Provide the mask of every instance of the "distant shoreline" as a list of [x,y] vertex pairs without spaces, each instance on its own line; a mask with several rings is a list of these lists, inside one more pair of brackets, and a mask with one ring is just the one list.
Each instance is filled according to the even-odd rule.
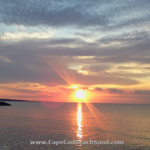
[[[77,102],[62,102],[48,101],[38,101],[28,100],[24,100],[10,99],[0,98],[0,102],[8,102],[6,101],[11,102],[37,102],[50,103],[79,103]],[[96,102],[98,103],[94,102],[89,104],[112,104],[125,105],[150,105],[150,104],[138,103],[100,103]],[[81,102],[83,104],[87,102]]]
[[[26,100],[22,100],[10,99],[1,99],[0,97],[0,101],[14,101],[21,102],[19,101],[24,102],[32,102],[32,101]],[[37,101],[35,101],[35,102],[39,102]],[[34,102],[34,101],[33,101],[33,102]]]

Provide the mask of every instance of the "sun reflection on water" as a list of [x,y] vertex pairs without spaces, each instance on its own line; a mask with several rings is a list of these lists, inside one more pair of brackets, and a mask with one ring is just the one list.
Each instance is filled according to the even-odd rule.
[[78,125],[77,133],[77,137],[81,140],[83,136],[82,133],[82,126],[83,128],[82,123],[82,104],[80,103],[78,103],[77,109],[78,107],[77,114],[77,127]]

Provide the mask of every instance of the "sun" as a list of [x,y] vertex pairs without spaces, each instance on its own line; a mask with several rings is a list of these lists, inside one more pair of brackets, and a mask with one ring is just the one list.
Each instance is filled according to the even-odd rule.
[[77,90],[75,94],[75,97],[81,99],[85,99],[85,91],[81,90]]

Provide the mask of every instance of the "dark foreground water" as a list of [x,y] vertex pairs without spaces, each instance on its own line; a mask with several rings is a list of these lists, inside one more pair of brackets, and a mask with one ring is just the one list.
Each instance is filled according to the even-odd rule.
[[[150,150],[150,105],[114,104],[89,104],[65,103],[56,105],[51,103],[47,103],[43,104],[39,102],[10,102],[13,106],[0,106],[0,150]],[[123,145],[101,144],[93,144],[89,142],[88,144],[61,144],[57,145],[51,144],[31,144],[31,141],[45,141],[47,142],[52,139],[51,143],[55,141],[73,141],[78,140],[83,142],[86,141],[107,141],[107,143],[113,141],[122,141],[125,143]]]

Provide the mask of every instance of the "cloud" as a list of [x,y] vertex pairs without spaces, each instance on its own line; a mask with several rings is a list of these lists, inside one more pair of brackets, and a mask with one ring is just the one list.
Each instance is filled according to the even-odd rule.
[[47,42],[48,46],[54,47],[55,46],[62,46],[65,47],[63,46],[68,47],[76,47],[83,46],[87,44],[88,44],[88,43],[80,39],[74,38],[60,38],[58,39],[52,39]]
[[[99,92],[100,91],[100,92],[106,92],[111,94],[124,94],[125,92],[124,90],[116,89],[116,88],[108,88],[108,89],[106,88],[106,89],[103,89],[103,88],[97,87],[91,90],[91,91],[96,91]],[[127,92],[127,91],[126,92]]]
[[85,90],[89,90],[89,88],[87,87],[82,87],[81,89]]
[[[143,43],[137,46],[128,47],[124,52],[124,48],[120,49],[114,49],[104,48],[100,49],[93,47],[93,49],[85,44],[81,47],[71,48],[58,46],[54,47],[47,47],[48,44],[54,45],[58,43],[59,44],[82,43],[82,41],[74,39],[62,38],[64,39],[53,39],[49,41],[41,40],[42,41],[30,40],[24,40],[17,42],[9,44],[11,45],[4,44],[0,47],[1,57],[5,57],[14,63],[8,65],[8,64],[3,62],[3,65],[0,66],[1,72],[0,71],[1,79],[0,79],[3,83],[14,82],[33,82],[31,81],[38,83],[54,82],[62,84],[66,84],[64,80],[56,72],[49,64],[52,64],[55,68],[55,66],[59,66],[67,73],[71,71],[75,75],[76,83],[81,84],[87,85],[104,84],[127,85],[133,85],[138,84],[141,82],[132,78],[149,77],[149,72],[139,73],[134,73],[129,71],[123,72],[118,70],[110,71],[114,66],[115,64],[127,62],[129,64],[130,62],[141,63],[146,64],[144,63],[149,63],[150,57],[148,57],[148,44],[140,51],[139,47],[143,47]],[[72,66],[74,65],[80,66],[81,70],[89,72],[85,75],[77,72],[79,69],[72,70],[67,66]],[[87,58],[81,58],[78,56],[91,56]],[[93,72],[97,74],[89,74]]]
[[11,88],[7,87],[7,88],[5,87],[1,87],[1,89],[5,89],[11,91],[19,92],[19,93],[32,94],[38,94],[40,92],[37,90],[25,89],[21,89]]
[[132,72],[132,70],[128,71],[123,71],[109,72],[111,73],[107,72],[105,72],[111,76],[125,77],[128,78],[140,78],[149,77],[150,76],[150,72],[148,71],[149,72],[144,72],[136,73]]
[[107,36],[108,37],[103,37],[97,40],[97,42],[104,45],[104,44],[107,45],[114,45],[119,46],[121,44],[125,46],[135,45],[140,43],[148,41],[146,42],[148,42],[150,38],[149,34],[150,36],[150,33],[147,31],[131,31],[127,33],[121,33],[118,35],[112,35],[114,36],[110,35],[109,37]]
[[145,95],[150,95],[150,91],[148,90],[136,90],[135,89],[134,94]]
[[12,63],[10,62],[12,62],[9,58],[4,56],[0,56],[0,60],[1,64],[4,62]]
[[105,16],[104,15],[95,13],[93,14],[87,10],[89,9],[85,7],[85,5],[79,1],[68,1],[64,0],[60,2],[61,1],[51,1],[43,0],[42,2],[38,0],[32,0],[28,2],[24,0],[14,0],[13,2],[9,0],[6,1],[2,0],[0,3],[1,7],[0,12],[1,23],[2,22],[9,25],[12,24],[22,25],[29,26],[41,25],[52,26],[54,27],[75,25],[80,26],[103,25],[106,24],[107,20]]
[[142,70],[150,70],[150,67],[140,66],[136,66],[132,67],[128,66],[118,66],[117,69],[120,70],[139,70],[137,69]]
[[103,89],[98,87],[94,88],[94,91],[103,91]]
[[75,92],[75,89],[68,88],[60,87],[59,89],[65,93],[66,95],[70,95],[71,93]]
[[119,90],[114,88],[109,88],[111,89],[107,89],[109,93],[118,94],[123,94],[124,93],[123,90]]
[[[134,62],[138,63],[149,64],[150,62],[149,49],[150,45],[149,43],[146,39],[141,43],[134,43],[134,45],[124,46],[120,47],[110,46],[104,47],[96,43],[92,43],[86,42],[80,39],[72,38],[52,38],[54,39],[47,40],[41,39],[43,40],[38,41],[35,39],[26,39],[21,41],[8,44],[3,42],[1,44],[0,51],[6,55],[6,53],[10,53],[10,50],[18,53],[19,52],[24,50],[30,54],[32,53],[32,54],[37,52],[43,54],[41,55],[60,56],[94,56],[96,57],[88,60],[91,60],[96,62],[111,63],[117,63]],[[76,58],[76,60],[80,61],[80,59]]]
[[130,85],[135,85],[140,83],[139,81],[132,79],[118,77],[108,76],[98,76],[84,75],[77,73],[75,73],[76,81],[75,83],[85,85],[95,85],[104,84],[104,85],[108,84],[111,85],[109,84],[118,85],[125,85],[123,86]]
[[13,63],[5,63],[1,66],[0,67],[1,72],[0,73],[1,78],[0,79],[1,83],[5,83],[26,82],[32,82],[44,84],[48,84],[49,82],[53,82],[57,83],[61,85],[66,85],[68,81],[73,84],[93,85],[98,84],[109,84],[126,85],[130,85],[139,84],[139,82],[135,80],[131,79],[112,76],[98,75],[100,76],[84,75],[82,74],[77,72],[77,70],[68,69],[67,66],[70,61],[65,58],[61,57],[49,57],[49,59],[46,59],[37,55],[31,55],[29,56],[25,54],[21,55],[18,53],[17,55],[13,56]]
[[[26,0],[1,0],[0,3],[1,8],[0,9],[0,21],[8,25],[13,24],[28,26],[33,26],[42,25],[55,27],[70,26],[87,27],[96,26],[103,27],[106,29],[123,28],[123,27],[136,25],[142,22],[145,22],[150,19],[149,16],[149,11],[148,7],[150,1],[146,0],[143,3],[139,0],[126,1],[122,1],[120,6],[120,0],[111,1],[105,0],[94,0],[94,2],[87,0],[84,3],[80,0],[69,0],[71,1],[65,0],[60,1],[58,0],[50,0],[52,1],[43,0],[42,2],[39,0],[31,0],[27,2]],[[118,14],[119,11],[119,16]]]
[[[66,84],[66,82],[53,70],[50,66],[46,66],[46,64],[42,64],[42,62],[38,62],[39,63],[38,64],[34,64],[35,62],[30,59],[30,62],[32,62],[32,64],[28,65],[26,59],[26,64],[24,63],[23,65],[23,61],[20,63],[15,62],[13,63],[5,64],[2,66],[0,66],[0,82],[3,83],[11,83],[26,82],[30,82],[41,83],[45,84],[49,82],[56,82],[60,84]],[[37,65],[40,64],[43,68]]]
[[52,35],[52,33],[51,33],[47,31],[48,32],[28,32],[30,33],[26,32],[13,32],[15,33],[7,32],[2,34],[1,36],[1,40],[15,40],[30,39],[47,39],[51,37]]
[[105,71],[105,70],[110,68],[112,66],[104,64],[103,65],[101,64],[97,65],[84,66],[81,68],[79,69],[85,71],[99,73],[97,72]]
[[86,38],[91,37],[91,34],[89,33],[76,32],[75,35],[81,37]]

